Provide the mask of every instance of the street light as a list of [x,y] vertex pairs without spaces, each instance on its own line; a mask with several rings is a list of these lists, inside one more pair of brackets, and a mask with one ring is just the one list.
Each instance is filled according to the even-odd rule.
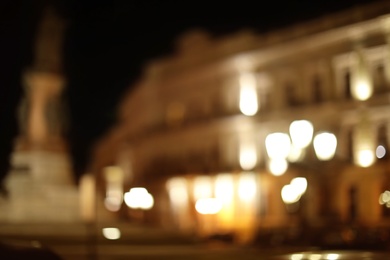
[[337,144],[337,139],[335,135],[331,133],[327,132],[321,132],[316,135],[313,142],[316,155],[318,159],[322,161],[326,161],[332,159],[334,156],[336,150]]

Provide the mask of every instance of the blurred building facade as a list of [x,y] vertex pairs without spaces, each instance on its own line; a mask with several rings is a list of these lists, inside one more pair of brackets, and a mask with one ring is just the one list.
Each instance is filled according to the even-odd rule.
[[15,142],[14,150],[11,159],[12,168],[5,181],[8,196],[0,199],[0,223],[31,223],[72,222],[80,220],[79,199],[78,189],[73,179],[72,166],[64,136],[66,125],[66,116],[63,97],[62,93],[66,83],[62,65],[62,44],[66,23],[53,7],[48,6],[43,12],[42,18],[37,27],[33,61],[31,67],[26,69],[22,79],[24,87],[24,94],[20,103],[18,114],[20,129],[19,135]]
[[[205,32],[195,31],[179,39],[176,53],[169,57],[151,63],[140,80],[122,101],[119,112],[119,122],[97,146],[93,168],[100,178],[109,210],[120,213],[121,194],[116,200],[113,190],[120,191],[139,186],[146,187],[154,197],[154,207],[143,215],[145,221],[203,235],[232,232],[242,241],[251,240],[257,231],[263,229],[289,227],[303,224],[318,227],[334,224],[351,223],[365,227],[386,227],[390,225],[389,201],[390,177],[388,156],[390,125],[390,3],[384,1],[328,16],[306,23],[259,35],[250,31],[243,31],[224,38],[214,39]],[[305,133],[303,127],[297,130],[310,138],[308,146],[300,149],[294,144],[290,124],[297,120],[306,120],[312,124],[314,131]],[[323,132],[335,135],[337,142],[335,153],[326,157],[319,157],[314,137]],[[272,133],[282,133],[289,137],[289,149],[286,155],[277,145],[275,156],[265,142]],[[303,177],[308,187],[295,197],[286,190],[282,197],[284,186],[291,187],[295,177]],[[124,214],[134,216],[134,209]],[[329,147],[332,139],[322,146]]]

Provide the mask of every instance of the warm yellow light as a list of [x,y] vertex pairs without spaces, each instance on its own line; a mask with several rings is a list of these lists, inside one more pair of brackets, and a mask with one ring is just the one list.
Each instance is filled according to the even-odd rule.
[[301,195],[297,192],[291,184],[290,184],[283,186],[283,187],[281,191],[281,195],[283,202],[287,204],[291,204],[296,202],[299,201]]
[[361,48],[359,48],[356,53],[357,55],[357,64],[353,67],[352,74],[352,86],[351,93],[354,98],[358,100],[364,101],[371,97],[371,96],[373,92],[372,80],[370,74],[368,66]]
[[301,149],[306,147],[311,143],[313,135],[313,127],[312,123],[306,120],[296,120],[291,123],[289,128],[290,134],[294,147],[301,148]]
[[222,208],[222,204],[220,200],[216,198],[203,198],[196,201],[195,208],[197,212],[204,215],[217,214]]
[[309,256],[309,260],[320,260],[322,258],[321,255],[322,254],[312,254]]
[[301,260],[305,257],[304,256],[303,254],[294,254],[292,255],[291,256],[291,260]]
[[316,135],[313,142],[316,155],[319,160],[323,160],[323,161],[332,159],[334,156],[336,150],[337,144],[337,139],[335,135],[331,133],[324,132]]
[[114,228],[110,227],[111,228],[103,228],[102,230],[103,236],[107,239],[112,240],[116,240],[120,238],[121,237],[121,233],[119,229],[118,228]]
[[256,166],[257,162],[257,154],[256,147],[255,143],[247,143],[243,142],[245,143],[241,143],[240,147],[239,160],[240,165],[243,170],[251,170]]
[[266,136],[265,143],[268,156],[273,159],[280,158],[286,159],[290,151],[291,145],[290,136],[289,138],[288,134],[282,133],[272,133]]
[[327,254],[326,259],[329,260],[335,260],[339,259],[339,254],[331,253],[332,254]]
[[289,154],[287,158],[289,162],[298,162],[302,160],[305,154],[305,150],[298,148],[293,145],[292,145],[290,149],[290,150]]
[[233,178],[231,175],[227,174],[220,174],[216,176],[215,185],[215,197],[226,204],[230,203],[232,201],[234,193],[234,185]]
[[152,208],[154,204],[154,200],[152,195],[144,188],[140,187],[135,187],[137,188],[131,188],[130,191],[125,193],[124,199],[127,206],[134,209],[139,209],[148,210]]
[[372,165],[375,161],[375,159],[374,152],[370,150],[360,150],[362,151],[358,151],[357,158],[357,162],[359,166],[364,167],[368,167]]
[[307,179],[303,177],[296,177],[298,178],[294,178],[291,182],[291,184],[293,188],[297,193],[301,195],[305,193],[307,188],[308,182],[307,184]]
[[203,198],[207,198],[212,197],[212,187],[211,178],[208,176],[199,176],[194,178],[194,196],[195,200],[197,200]]
[[281,195],[283,200],[286,204],[291,204],[296,202],[300,200],[301,196],[306,192],[307,186],[307,182],[306,178],[302,177],[298,177],[291,180],[290,184],[284,186],[281,191]]
[[372,96],[373,91],[372,87],[368,81],[363,78],[359,78],[355,84],[354,89],[353,87],[352,95],[353,95],[355,99],[363,101],[366,100]]
[[238,188],[238,194],[239,198],[243,201],[248,202],[252,201],[255,198],[257,190],[256,178],[254,174],[250,173],[245,173],[240,175],[239,179]]
[[240,75],[240,95],[239,106],[240,110],[243,114],[248,116],[252,116],[256,114],[258,110],[258,103],[256,87],[256,78],[251,74],[247,73]]
[[379,204],[383,205],[384,204],[390,203],[390,191],[387,191],[387,190],[381,194],[379,198]]
[[283,175],[286,171],[288,167],[288,163],[286,159],[282,158],[277,158],[275,159],[270,159],[268,163],[268,166],[269,170],[274,176],[278,176]]
[[188,195],[187,182],[185,178],[180,177],[176,177],[167,181],[166,187],[168,191],[169,197],[174,207],[186,207],[188,203]]
[[104,202],[106,209],[110,211],[115,212],[119,210],[123,201],[123,184],[124,174],[122,168],[121,168],[117,166],[109,166],[104,168],[104,175],[106,183],[106,196]]

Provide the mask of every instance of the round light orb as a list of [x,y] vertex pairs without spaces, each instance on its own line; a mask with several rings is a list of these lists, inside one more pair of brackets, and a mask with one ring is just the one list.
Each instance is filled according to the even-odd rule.
[[285,133],[272,133],[268,135],[267,136],[265,140],[265,144],[268,156],[272,159],[281,158],[285,159],[286,158],[287,158],[290,152],[291,147],[291,143],[289,135]]
[[379,159],[383,158],[386,154],[386,150],[384,146],[380,145],[376,148],[376,157]]
[[281,191],[281,195],[283,202],[287,204],[291,204],[299,201],[300,197],[300,195],[294,188],[291,184],[283,186],[283,187]]
[[311,122],[306,120],[296,120],[291,123],[289,129],[290,134],[292,142],[294,146],[301,149],[306,147],[311,143],[313,135],[313,126]]
[[364,150],[358,151],[357,158],[357,162],[359,166],[364,167],[368,167],[372,165],[375,161],[375,159],[374,152],[370,150],[366,149],[368,150]]
[[290,184],[291,184],[292,187],[301,195],[305,193],[307,188],[308,182],[307,184],[307,179],[303,177],[297,177],[293,179]]
[[324,161],[329,160],[333,158],[336,150],[337,144],[337,139],[335,135],[331,133],[325,132],[324,132],[317,134],[314,138],[314,139],[313,143],[316,155],[318,159]]
[[278,159],[270,159],[268,165],[269,171],[275,176],[279,176],[283,175],[286,171],[288,167],[288,163],[286,159],[280,158],[276,158]]

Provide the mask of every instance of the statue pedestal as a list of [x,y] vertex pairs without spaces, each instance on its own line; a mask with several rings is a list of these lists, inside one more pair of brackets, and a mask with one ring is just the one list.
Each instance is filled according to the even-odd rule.
[[6,188],[9,192],[7,198],[0,198],[0,222],[17,223],[29,223],[33,222],[37,223],[60,222],[77,222],[81,220],[79,206],[79,192],[71,177],[70,164],[69,160],[65,154],[43,151],[27,151],[23,152],[16,152],[13,157],[12,161],[14,168],[9,174],[5,181]]

